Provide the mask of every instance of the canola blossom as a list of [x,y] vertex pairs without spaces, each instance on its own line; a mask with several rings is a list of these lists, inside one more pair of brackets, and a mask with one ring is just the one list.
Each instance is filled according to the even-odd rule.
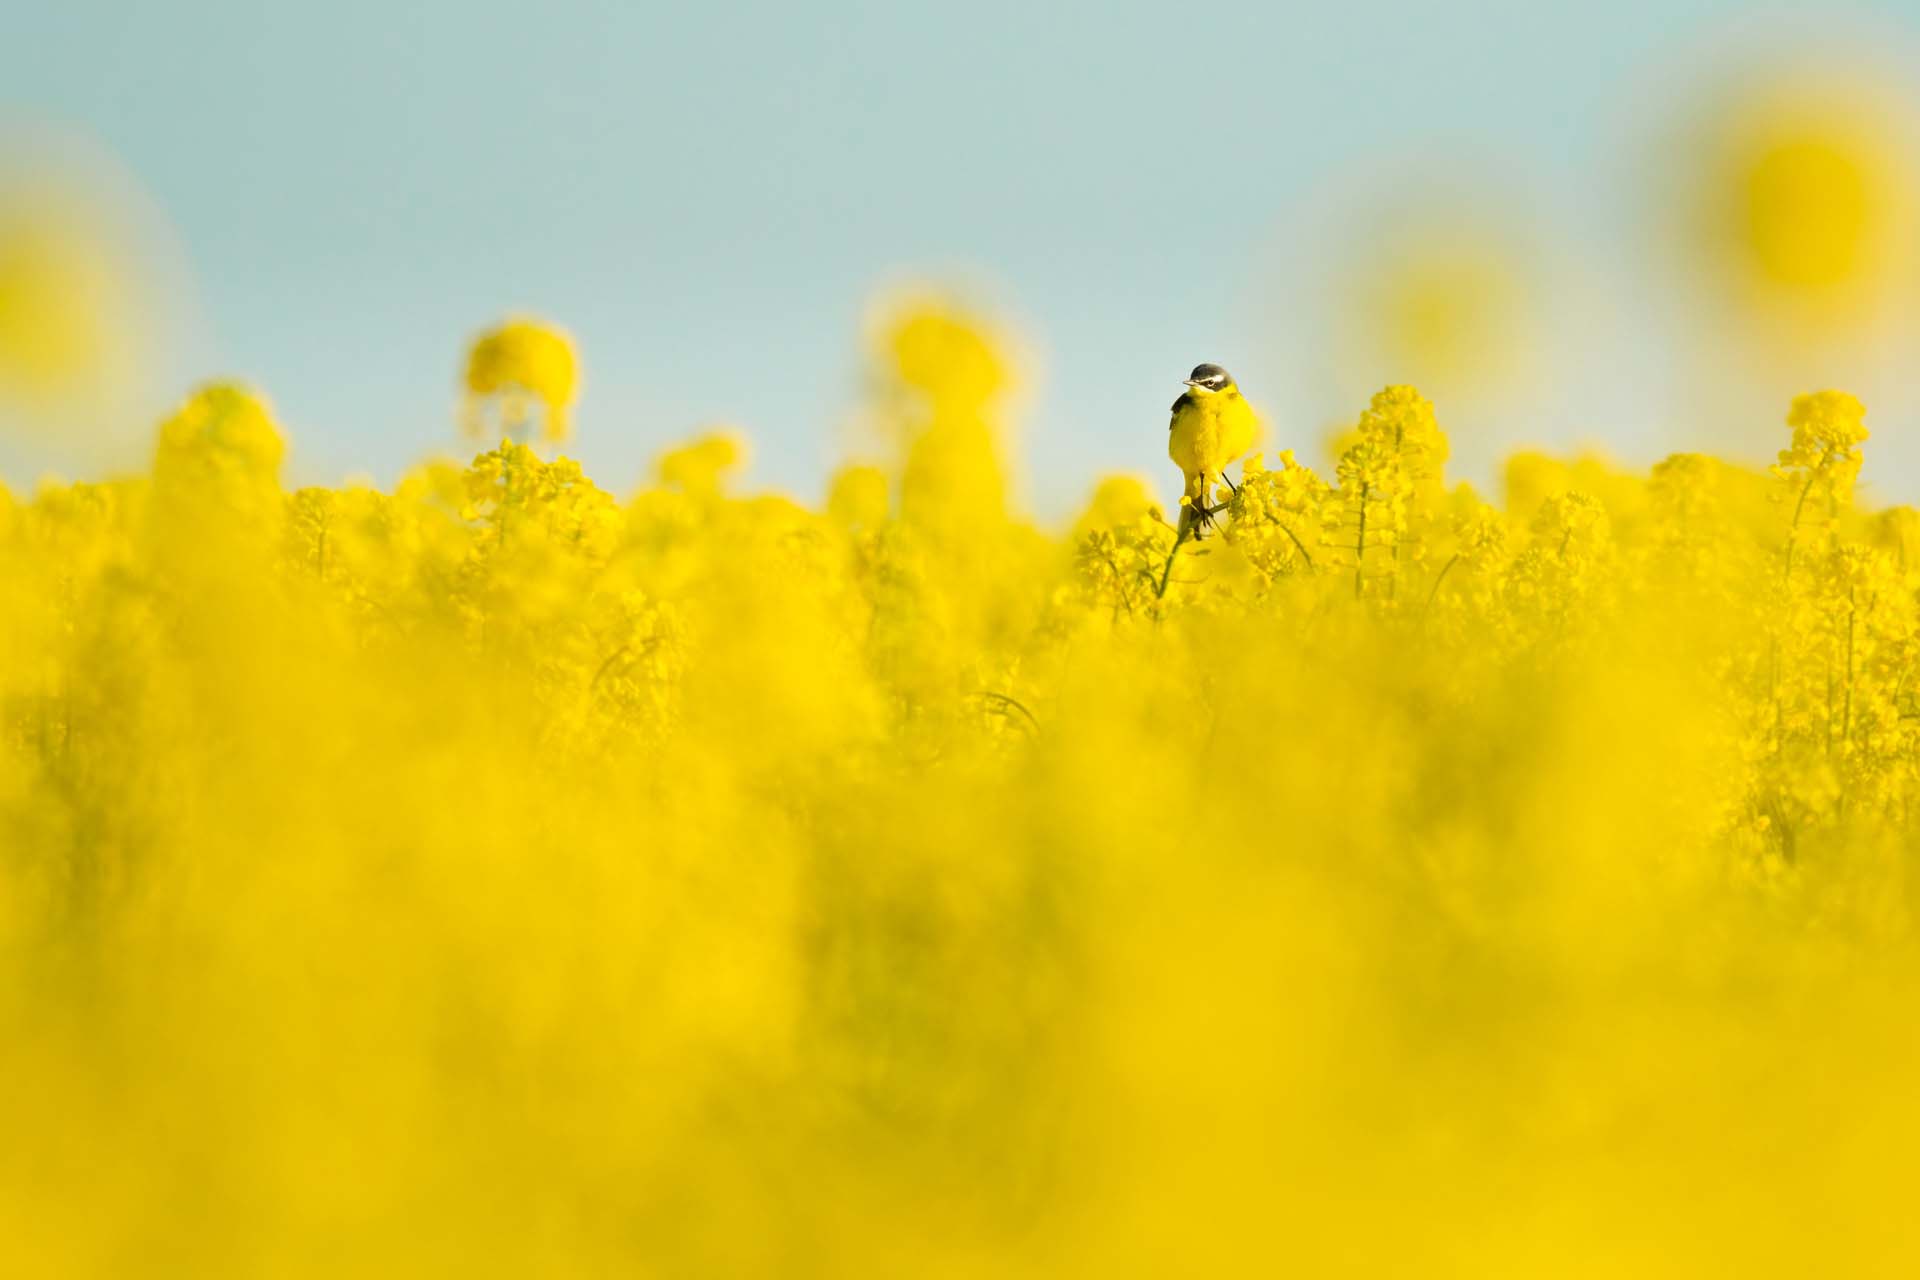
[[[1920,514],[1856,500],[1872,449],[1861,402],[1830,390],[1793,400],[1769,471],[1682,453],[1645,470],[1517,454],[1495,498],[1448,480],[1444,407],[1395,385],[1358,410],[1332,470],[1253,458],[1220,494],[1219,537],[1182,539],[1142,478],[1109,476],[1061,531],[1022,518],[1007,499],[1010,364],[992,333],[954,308],[894,314],[874,342],[871,411],[892,453],[840,471],[819,504],[740,490],[745,441],[714,435],[664,453],[650,482],[624,496],[517,440],[378,488],[285,488],[282,432],[259,392],[209,385],[165,421],[147,474],[0,496],[0,1268],[8,1275],[1496,1275],[1905,1274],[1918,1264],[1904,1173],[1920,1140],[1911,874],[1920,766]],[[470,391],[542,400],[554,435],[578,374],[559,337],[476,349]]]
[[75,176],[22,172],[6,149],[7,135],[0,130],[0,430],[32,429],[38,438],[52,439],[96,424],[95,420],[123,407],[164,344],[154,330],[165,322],[152,261],[134,233],[127,200],[109,204]]
[[1692,246],[1738,308],[1768,310],[1790,306],[1832,325],[1856,321],[1903,288],[1914,267],[1911,225],[1915,210],[1915,171],[1910,156],[1910,115],[1895,92],[1855,66],[1842,75],[1776,75],[1731,97],[1700,123],[1690,192]]
[[571,410],[579,384],[578,362],[570,336],[538,320],[518,316],[481,335],[471,345],[465,372],[464,420],[469,435],[484,436],[493,431],[517,438],[528,434],[533,428],[538,407],[538,437],[551,443],[565,440],[571,432]]

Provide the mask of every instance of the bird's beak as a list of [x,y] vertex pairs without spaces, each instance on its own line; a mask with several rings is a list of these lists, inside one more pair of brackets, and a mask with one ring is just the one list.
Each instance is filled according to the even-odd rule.
[[1197,387],[1201,385],[1199,381],[1190,377],[1189,379],[1183,380],[1182,385],[1190,387]]

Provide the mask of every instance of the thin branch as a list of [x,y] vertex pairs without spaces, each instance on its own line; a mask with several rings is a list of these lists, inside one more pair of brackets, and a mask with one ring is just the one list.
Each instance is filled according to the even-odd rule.
[[1040,724],[1032,712],[1016,699],[1008,695],[992,691],[975,691],[972,696],[996,704],[1004,717],[1009,708],[1024,717],[1035,733],[1040,732]]
[[1452,568],[1461,559],[1460,555],[1457,551],[1447,562],[1437,576],[1431,589],[1423,610],[1430,610],[1436,599],[1441,586]]
[[1156,600],[1163,599],[1169,582],[1172,566],[1180,548],[1187,539],[1191,528],[1182,528],[1176,532],[1176,537],[1163,568],[1155,596]]

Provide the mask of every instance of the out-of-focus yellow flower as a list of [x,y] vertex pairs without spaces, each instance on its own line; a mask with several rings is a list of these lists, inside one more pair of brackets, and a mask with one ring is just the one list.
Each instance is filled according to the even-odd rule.
[[1085,508],[1073,527],[1074,536],[1133,524],[1141,518],[1158,512],[1158,518],[1164,519],[1164,508],[1152,491],[1149,483],[1141,477],[1133,475],[1109,475],[1101,478]]
[[869,330],[883,433],[902,450],[900,507],[903,518],[942,539],[957,542],[984,521],[1004,520],[1008,488],[1006,399],[1014,380],[1004,340],[986,320],[949,299],[931,293],[910,293],[888,299],[876,309]]
[[1694,154],[1685,162],[1693,218],[1690,256],[1709,267],[1724,299],[1737,308],[1758,308],[1775,320],[1820,328],[1871,320],[1882,305],[1913,286],[1917,179],[1911,113],[1901,96],[1876,84],[1869,73],[1827,74],[1784,72],[1734,95],[1709,118]]
[[150,548],[174,570],[191,578],[202,591],[218,580],[230,591],[244,595],[281,540],[287,500],[279,480],[286,443],[264,398],[239,383],[219,382],[199,388],[160,427],[152,465]]
[[1530,376],[1535,357],[1535,271],[1519,246],[1523,239],[1486,216],[1422,211],[1403,215],[1371,228],[1351,253],[1357,262],[1333,282],[1339,366],[1348,385],[1363,387],[1391,380],[1417,384],[1450,401],[1491,399],[1515,390]]
[[746,464],[749,454],[747,442],[737,432],[716,431],[665,452],[655,462],[655,474],[661,484],[696,498],[712,498],[718,496],[727,478]]
[[523,439],[533,425],[533,406],[540,406],[538,435],[549,443],[565,440],[571,433],[571,409],[578,392],[579,366],[572,339],[560,328],[530,318],[516,317],[477,338],[470,348],[464,378],[466,396],[463,417],[468,434],[480,439],[494,433]]
[[1617,521],[1638,514],[1647,502],[1646,479],[1633,470],[1626,469],[1598,453],[1588,450],[1569,460],[1533,450],[1517,450],[1508,457],[1500,471],[1505,507],[1516,520],[1530,521],[1549,498],[1569,490],[1578,490],[1596,496]]
[[60,421],[73,411],[106,408],[141,370],[147,356],[150,302],[140,272],[123,237],[113,234],[100,212],[79,195],[29,181],[0,179],[0,398],[13,403],[29,421]]
[[1920,511],[1905,506],[1888,509],[1875,515],[1869,527],[1870,535],[1877,546],[1890,552],[1903,572],[1910,573],[1920,569]]
[[951,411],[977,412],[1006,391],[1012,384],[1011,368],[980,322],[949,301],[934,295],[912,295],[890,300],[878,320],[878,341],[886,365],[901,384]]
[[876,529],[885,521],[890,505],[890,487],[886,474],[881,468],[869,465],[854,464],[846,466],[837,471],[831,482],[827,503],[828,514],[837,524],[850,529]]
[[286,443],[263,396],[240,383],[220,382],[200,388],[161,426],[154,464],[155,483],[167,488],[216,495],[254,494],[276,490]]
[[282,437],[261,397],[230,383],[202,388],[163,424],[149,474],[0,500],[0,1275],[119,1276],[135,1256],[187,1274],[549,1274],[784,1275],[803,1248],[864,1274],[1410,1274],[1430,1270],[1695,1276],[1706,1258],[1752,1275],[1914,1274],[1920,1246],[1900,1229],[1920,1120],[1909,1065],[1916,995],[1910,859],[1920,780],[1920,515],[1855,506],[1865,416],[1840,392],[1799,398],[1776,472],[1682,454],[1648,470],[1524,457],[1497,504],[1443,480],[1448,446],[1431,402],[1397,384],[1365,404],[1334,474],[1253,457],[1207,546],[1181,540],[1138,480],[1108,478],[1072,530],[1042,530],[1001,501],[998,407],[915,384],[885,356],[874,384],[901,429],[898,468],[847,467],[822,509],[727,489],[745,446],[710,436],[672,451],[626,502],[523,442],[416,468],[392,488],[281,488]]

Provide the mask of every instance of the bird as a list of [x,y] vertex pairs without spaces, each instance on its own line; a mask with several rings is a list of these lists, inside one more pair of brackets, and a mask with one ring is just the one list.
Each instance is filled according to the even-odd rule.
[[1214,363],[1201,363],[1183,380],[1187,390],[1173,403],[1170,424],[1169,456],[1184,473],[1185,486],[1178,534],[1200,538],[1212,525],[1211,493],[1216,482],[1225,478],[1225,468],[1253,448],[1258,431],[1258,418],[1226,369]]

